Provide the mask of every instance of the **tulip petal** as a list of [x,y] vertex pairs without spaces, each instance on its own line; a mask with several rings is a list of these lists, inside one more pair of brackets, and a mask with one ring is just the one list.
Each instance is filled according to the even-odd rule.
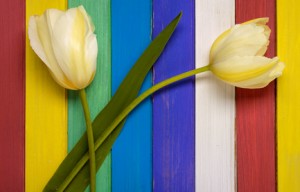
[[51,71],[55,71],[53,72],[59,71],[59,67],[55,58],[51,42],[51,31],[49,31],[49,27],[47,22],[48,22],[46,14],[51,10],[47,10],[45,14],[34,18],[36,18],[36,24],[39,38],[45,53],[48,62],[46,63],[45,63]]
[[269,42],[270,30],[268,26],[264,25],[267,20],[265,19],[260,19],[256,20],[252,20],[254,21],[247,24],[236,25],[229,30],[225,32],[217,38],[217,40],[213,43],[210,54],[210,62],[213,63],[219,62],[233,56],[253,56],[255,55],[260,56],[264,55],[267,49]]
[[233,85],[237,87],[244,88],[253,89],[262,88],[266,86],[272,81],[278,77],[282,75],[282,72],[285,66],[284,63],[280,62],[273,67],[273,68],[267,72],[262,74],[261,75],[251,79],[239,82],[234,83],[230,83]]
[[96,35],[92,33],[86,37],[85,52],[85,60],[87,65],[91,65],[90,66],[86,68],[87,72],[87,74],[93,74],[90,79],[89,82],[89,83],[93,80],[96,70],[97,61],[98,47],[96,36]]
[[245,25],[253,23],[259,25],[266,25],[268,23],[269,19],[268,17],[263,17],[265,18],[258,18],[247,21],[241,24],[241,25]]
[[[44,15],[31,17],[29,23],[29,35],[30,43],[33,49],[36,53],[46,65],[57,83],[66,88],[71,88],[70,85],[67,80],[56,60],[52,46],[51,40],[52,36],[51,25],[48,23],[54,23],[56,19],[57,18],[62,15],[63,12],[53,9],[49,9],[43,14]],[[51,16],[52,20],[50,18]]]
[[42,45],[40,41],[40,40],[37,29],[36,20],[36,16],[31,16],[29,20],[28,32],[30,43],[31,46],[34,51],[47,66],[50,65],[47,63],[49,63],[48,61]]
[[[64,12],[60,10],[54,9],[48,9],[45,13],[45,14],[47,18],[48,29],[50,30],[52,29],[59,18],[64,15]],[[51,33],[50,35],[52,35]]]
[[273,67],[277,65],[279,61],[277,57],[271,59],[261,56],[246,56],[242,57],[238,56],[235,56],[224,61],[211,65],[210,68],[213,73],[221,79],[228,82],[239,82],[254,78],[270,71]]
[[82,5],[78,7],[78,9],[82,14],[85,18],[85,22],[86,21],[90,31],[93,33],[95,30],[95,28],[94,23],[93,23],[91,18],[87,13],[83,6]]
[[94,71],[89,69],[90,68],[94,69],[94,64],[86,63],[85,57],[87,49],[85,51],[86,43],[86,36],[91,34],[93,32],[90,30],[89,23],[84,19],[86,18],[79,9],[75,8],[68,10],[65,15],[62,16],[58,19],[53,28],[53,44],[55,55],[64,73],[68,78],[72,82],[73,82],[77,89],[81,89],[87,86],[90,80],[93,75]]

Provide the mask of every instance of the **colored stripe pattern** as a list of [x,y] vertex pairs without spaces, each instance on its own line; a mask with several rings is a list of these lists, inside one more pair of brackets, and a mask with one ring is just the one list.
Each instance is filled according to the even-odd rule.
[[[151,154],[152,148],[152,117],[152,109],[151,100],[148,99],[136,109],[128,118],[123,129],[115,143],[112,150],[112,192],[135,191],[141,191],[145,192],[152,191],[152,168],[151,163],[152,158]],[[131,0],[127,1],[115,0],[112,3],[112,92],[114,93],[125,76],[150,42],[151,38],[151,0],[146,0],[142,1],[138,0]],[[151,75],[147,75],[142,89],[143,91],[151,86]]]
[[1,23],[0,34],[1,34],[0,39],[1,42],[0,53],[1,62],[0,67],[0,119],[0,164],[0,191],[24,191],[25,171],[24,173],[25,159],[24,145],[25,133],[25,68],[24,64],[25,56],[25,2],[21,0],[12,0],[8,1],[0,1],[0,19]]
[[[85,0],[69,0],[68,3],[69,8],[83,5],[90,16],[91,16],[95,26],[98,44],[98,51],[96,75],[90,86],[86,89],[88,102],[91,114],[93,120],[96,116],[106,104],[109,100],[111,96],[111,25],[110,0],[93,1]],[[70,151],[81,137],[86,130],[83,111],[78,92],[74,91],[69,91],[68,98],[68,150]],[[97,174],[96,185],[97,191],[103,191],[107,192],[111,191],[111,158],[110,154]]]
[[[81,104],[76,92],[69,92],[67,97],[66,91],[54,82],[47,69],[30,47],[27,32],[29,16],[42,13],[49,8],[65,9],[83,4],[95,22],[99,48],[97,73],[94,81],[88,89],[88,100],[93,118],[104,107],[126,74],[151,40],[152,32],[154,37],[182,10],[183,16],[179,25],[161,57],[154,67],[153,83],[157,83],[167,78],[185,71],[208,64],[208,53],[213,40],[222,32],[234,24],[234,12],[237,24],[258,17],[270,17],[269,25],[272,30],[269,49],[266,56],[273,57],[276,53],[276,38],[278,45],[278,56],[287,64],[283,76],[279,78],[277,85],[273,82],[266,88],[259,90],[235,89],[213,78],[209,73],[197,76],[196,83],[194,78],[190,78],[160,91],[153,96],[153,112],[150,98],[145,102],[128,118],[124,128],[113,148],[113,154],[109,156],[98,174],[96,187],[101,191],[219,191],[296,192],[300,191],[300,144],[297,111],[300,105],[300,92],[297,87],[299,73],[298,66],[299,39],[300,29],[298,24],[300,3],[296,1],[272,0],[205,0],[193,1],[165,0],[161,1],[153,0],[140,1],[136,0],[124,1],[53,0],[49,1],[27,0],[0,1],[1,28],[0,101],[0,191],[41,191],[67,153],[76,143],[85,130],[85,126]],[[143,86],[143,91],[151,86],[151,73]],[[235,157],[238,164],[235,168]],[[275,30],[277,23],[277,36]]]
[[[52,78],[45,65],[32,50],[29,44],[28,36],[26,36],[26,125],[26,160],[25,158],[26,166],[25,170],[26,176],[26,181],[25,186],[27,192],[34,192],[41,191],[56,169],[65,156],[67,151],[67,107],[65,90],[56,83]],[[64,10],[66,7],[66,1],[62,0],[41,1],[39,0],[26,0],[26,21],[29,22],[29,16],[43,13],[46,9],[53,8]]]
[[[236,187],[235,172],[235,128],[234,123],[235,115],[234,92],[234,87],[226,84],[217,79],[209,73],[198,75],[196,83],[196,172],[196,192],[204,191],[219,192],[234,192]],[[201,67],[209,64],[209,56],[210,48],[214,40],[224,31],[234,25],[234,0],[203,0],[201,1],[196,1],[196,66]]]
[[[275,147],[275,84],[273,81],[269,86],[263,89],[250,90],[248,89],[236,89],[236,119],[237,141],[237,167],[238,191],[247,192],[267,192],[276,192]],[[250,1],[236,0],[236,23],[241,23],[254,18],[263,17],[269,17],[269,25],[272,31],[270,39],[270,44],[266,56],[270,57],[274,57],[275,53],[275,38],[276,34],[275,21],[275,0],[254,0]]]
[[299,86],[300,66],[299,64],[300,60],[299,56],[300,48],[300,28],[299,24],[300,12],[300,1],[291,1],[277,0],[277,35],[278,55],[286,64],[283,76],[278,79],[277,90],[277,140],[278,160],[277,164],[278,180],[278,192],[296,192],[300,191],[300,122],[299,113],[300,103],[300,91]]
[[[194,82],[194,78],[190,78],[160,91],[153,96],[153,191],[186,191],[193,192],[195,189],[195,128],[195,112],[194,101],[195,97]],[[154,67],[153,80],[155,84],[165,79],[183,72],[190,70],[194,68],[194,29],[194,24],[195,10],[194,1],[166,0],[162,1],[158,0],[153,0],[153,38],[182,10],[183,16],[165,50]]]

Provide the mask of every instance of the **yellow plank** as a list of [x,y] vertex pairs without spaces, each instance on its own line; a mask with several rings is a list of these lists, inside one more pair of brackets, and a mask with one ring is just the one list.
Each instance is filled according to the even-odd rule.
[[[67,111],[66,94],[65,90],[56,84],[52,79],[45,66],[32,50],[30,47],[27,34],[26,39],[26,163],[25,176],[26,174],[25,188],[27,192],[40,192],[65,156],[67,152]],[[27,31],[29,16],[36,14],[42,14],[47,8],[57,8],[62,10],[66,9],[66,0],[26,0],[26,29]]]
[[278,55],[282,61],[286,62],[286,67],[284,71],[283,76],[278,79],[277,117],[278,143],[278,192],[300,192],[300,120],[299,116],[300,108],[300,89],[299,85],[300,81],[300,27],[299,23],[300,17],[300,0],[277,0],[277,25]]

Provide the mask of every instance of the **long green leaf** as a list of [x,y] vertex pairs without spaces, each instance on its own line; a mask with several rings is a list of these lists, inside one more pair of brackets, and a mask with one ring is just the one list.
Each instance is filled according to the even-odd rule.
[[[148,72],[161,54],[163,50],[174,31],[180,19],[182,14],[180,13],[153,41],[137,61],[125,78],[115,94],[105,108],[97,116],[93,123],[94,135],[96,141],[101,134],[114,120],[123,109],[124,109],[135,99]],[[75,166],[88,150],[86,134],[84,134],[73,149],[67,156],[56,171],[53,176],[45,187],[43,191],[56,191],[72,171]],[[104,159],[109,152],[113,144],[120,132],[124,124],[125,119],[112,133],[96,151],[96,159],[97,169],[99,169]],[[88,164],[85,165],[76,176],[69,185],[66,191],[83,191],[87,186],[89,182]]]

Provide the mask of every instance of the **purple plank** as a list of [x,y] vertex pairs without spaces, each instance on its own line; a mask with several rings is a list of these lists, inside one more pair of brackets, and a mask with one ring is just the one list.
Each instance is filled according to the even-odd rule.
[[[195,141],[194,137],[195,133],[195,121],[194,102],[195,98],[194,93],[194,78],[190,78],[162,90],[153,96],[153,102],[153,186],[153,191],[187,191],[191,192],[195,191]],[[155,84],[165,79],[180,73],[190,70],[194,68],[194,56],[195,51],[194,44],[194,12],[194,1],[166,0],[163,1],[153,0],[153,38],[181,11],[183,12],[182,18],[172,38],[168,44],[163,54],[154,67],[153,80]]]

